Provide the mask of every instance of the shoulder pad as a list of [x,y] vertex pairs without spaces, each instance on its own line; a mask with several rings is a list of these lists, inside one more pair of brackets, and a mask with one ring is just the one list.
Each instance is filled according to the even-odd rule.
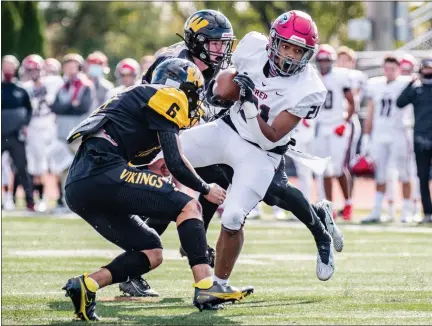
[[151,85],[156,92],[150,98],[148,102],[148,106],[162,116],[168,120],[175,123],[179,128],[187,128],[190,124],[188,104],[188,101],[185,94],[181,91],[173,87],[165,87],[167,86],[158,87],[155,85]]

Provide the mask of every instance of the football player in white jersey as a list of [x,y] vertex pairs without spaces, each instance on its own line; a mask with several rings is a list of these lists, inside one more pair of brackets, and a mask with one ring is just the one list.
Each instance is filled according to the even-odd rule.
[[324,157],[331,154],[331,162],[324,174],[324,187],[326,196],[328,200],[332,201],[332,186],[333,178],[337,178],[341,187],[345,202],[342,213],[342,217],[346,220],[351,220],[352,208],[350,184],[351,175],[347,167],[347,162],[351,154],[352,141],[353,137],[353,129],[351,119],[355,111],[354,97],[351,88],[350,71],[344,68],[334,67],[334,63],[337,58],[336,52],[334,48],[326,43],[319,46],[316,58],[317,66],[321,73],[323,82],[328,91],[327,96],[318,120],[316,139],[314,143],[315,153],[317,156]]
[[[411,189],[412,209],[412,215],[418,217],[419,217],[418,213],[421,211],[420,202],[421,204],[419,180],[417,174],[417,167],[416,165],[414,151],[411,151],[410,156]],[[398,175],[397,170],[390,171],[386,189],[386,195],[389,205],[389,219],[393,220],[395,216],[395,204],[394,206],[396,192],[398,187]],[[418,61],[411,54],[404,54],[400,60],[400,74],[403,76],[413,76],[415,75],[414,71]],[[407,130],[411,148],[413,150],[413,137],[414,115],[413,105],[408,105],[404,110],[404,124]]]
[[[365,99],[367,79],[367,75],[362,71],[355,69],[357,60],[356,54],[354,50],[346,46],[342,46],[337,49],[337,59],[336,66],[342,68],[348,69],[351,82],[351,90],[354,96],[355,110],[351,118],[352,126],[352,140],[350,156],[348,162],[348,167],[351,172],[351,163],[355,157],[359,144],[362,131],[359,117],[357,113],[360,109],[361,104]],[[352,195],[354,192],[354,175],[351,173],[351,182],[350,189]],[[339,213],[343,216],[344,210]]]
[[120,61],[117,65],[115,71],[116,82],[120,85],[109,90],[106,95],[105,101],[118,94],[134,84],[137,78],[140,74],[140,67],[139,63],[135,60],[131,58],[125,58]]
[[376,77],[369,79],[367,89],[367,95],[369,98],[368,109],[368,113],[364,128],[364,132],[361,151],[363,155],[369,152],[370,139],[372,144],[370,151],[375,162],[376,166],[375,178],[376,186],[375,205],[370,215],[361,222],[366,223],[379,223],[381,219],[382,204],[388,178],[389,171],[397,170],[399,179],[402,183],[403,201],[401,220],[405,221],[411,213],[411,202],[410,163],[409,163],[411,148],[410,142],[407,130],[404,124],[404,111],[396,108],[396,100],[403,90],[413,78],[410,76],[400,76],[399,60],[393,56],[387,56],[384,60],[384,76]]
[[48,89],[44,82],[43,72],[44,62],[43,58],[35,54],[27,56],[23,61],[22,66],[25,75],[30,79],[22,84],[22,87],[26,89],[29,94],[33,109],[32,116],[28,129],[27,141],[26,148],[29,174],[33,176],[33,189],[38,191],[39,201],[34,208],[38,211],[45,211],[47,203],[44,199],[44,182],[43,178],[48,171],[48,164],[47,149],[55,137],[55,117],[49,106],[49,100],[53,101],[55,94],[48,94]]
[[[222,118],[184,131],[180,136],[181,148],[193,167],[200,167],[216,164],[227,164],[233,168],[234,174],[221,219],[222,226],[216,249],[215,280],[222,284],[227,284],[233,268],[243,245],[243,226],[247,215],[263,198],[272,180],[291,139],[290,134],[302,118],[311,119],[315,118],[324,101],[327,92],[315,69],[308,63],[315,51],[315,46],[318,40],[317,28],[309,15],[299,11],[291,11],[278,17],[272,25],[269,38],[257,32],[250,32],[242,39],[232,57],[232,61],[238,73],[234,80],[240,85],[240,99],[229,109],[229,114]],[[317,265],[317,276],[324,281],[330,278],[334,271],[333,252],[330,241],[325,261],[318,254]]]

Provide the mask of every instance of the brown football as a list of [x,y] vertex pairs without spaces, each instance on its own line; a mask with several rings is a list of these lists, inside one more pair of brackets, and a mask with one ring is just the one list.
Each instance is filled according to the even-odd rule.
[[227,100],[236,101],[239,99],[240,88],[233,80],[238,73],[234,68],[230,68],[221,71],[216,77],[215,82],[213,89],[213,95],[217,95],[223,99]]

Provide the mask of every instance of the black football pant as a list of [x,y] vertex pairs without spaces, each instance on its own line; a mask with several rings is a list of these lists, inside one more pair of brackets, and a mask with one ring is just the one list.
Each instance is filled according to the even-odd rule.
[[417,175],[419,179],[421,198],[423,209],[425,215],[432,215],[432,203],[430,191],[429,187],[430,173],[432,162],[432,148],[424,146],[423,144],[414,141],[414,149],[416,161],[417,169]]
[[21,184],[24,190],[25,194],[25,198],[28,206],[32,205],[34,204],[33,195],[33,189],[31,179],[29,174],[27,170],[27,161],[25,147],[25,142],[19,140],[17,135],[13,135],[11,136],[2,136],[1,145],[2,143],[1,154],[5,151],[9,152],[17,171],[15,175],[16,179],[14,182],[16,184]]

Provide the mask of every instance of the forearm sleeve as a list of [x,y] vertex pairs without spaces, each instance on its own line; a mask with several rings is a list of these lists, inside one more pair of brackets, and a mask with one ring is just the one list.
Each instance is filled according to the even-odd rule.
[[209,193],[210,189],[209,185],[204,181],[197,175],[187,167],[182,157],[178,146],[176,134],[172,132],[160,131],[158,132],[160,144],[163,152],[166,165],[168,169],[177,180],[184,185],[205,195]]

